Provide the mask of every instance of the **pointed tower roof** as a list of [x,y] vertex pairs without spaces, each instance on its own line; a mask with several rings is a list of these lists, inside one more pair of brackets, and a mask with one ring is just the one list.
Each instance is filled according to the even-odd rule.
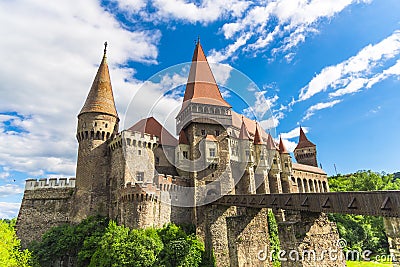
[[185,133],[183,130],[181,130],[179,136],[179,144],[182,144],[189,145],[189,143]]
[[300,134],[298,143],[295,149],[299,149],[309,147],[315,147],[316,145],[310,141],[309,141],[304,132],[301,126],[300,129]]
[[280,153],[283,154],[289,154],[289,153],[285,146],[281,137],[280,136],[279,149]]
[[108,66],[106,58],[106,53],[107,41],[105,44],[104,55],[101,62],[94,80],[86,100],[78,116],[84,113],[95,112],[103,113],[108,114],[114,116],[118,118],[118,116],[115,105],[111,83]]
[[186,107],[188,102],[192,102],[197,103],[214,105],[221,106],[231,107],[223,98],[217,84],[207,60],[202,47],[199,40],[195,48],[193,56],[189,75],[187,83],[183,101],[182,110]]
[[239,139],[244,140],[251,140],[251,138],[244,121],[242,117],[242,123],[239,136]]
[[272,137],[271,134],[268,134],[268,136],[266,144],[268,150],[278,150],[278,148],[276,146],[275,142],[274,142]]
[[258,123],[256,123],[256,128],[254,138],[254,144],[256,145],[263,144],[263,140],[259,130],[258,127]]

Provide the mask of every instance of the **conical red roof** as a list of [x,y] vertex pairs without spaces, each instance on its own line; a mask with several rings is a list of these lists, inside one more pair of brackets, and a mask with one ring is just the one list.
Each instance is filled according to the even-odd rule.
[[183,130],[181,130],[179,136],[179,144],[182,144],[189,145],[189,143],[185,133]]
[[242,123],[239,135],[239,139],[244,140],[250,140],[251,138],[246,126],[243,120],[242,119]]
[[300,134],[298,143],[295,149],[299,149],[309,147],[314,147],[317,146],[310,141],[309,141],[304,132],[301,126],[300,128]]
[[289,153],[286,148],[281,137],[280,136],[279,150],[281,154],[287,154]]
[[106,59],[106,55],[104,52],[104,55],[90,90],[86,100],[78,116],[84,113],[92,112],[96,112],[108,114],[114,116],[118,118],[118,116],[115,105],[111,83],[108,66]]
[[197,42],[194,52],[193,56],[189,75],[184,96],[182,109],[190,102],[213,105],[231,107],[223,98],[221,94],[212,72],[207,60],[200,42]]
[[272,136],[269,133],[268,136],[266,144],[268,150],[278,150],[278,148],[276,146],[274,141],[273,140]]
[[258,124],[256,122],[256,129],[254,137],[254,144],[256,145],[263,144],[263,140],[259,130],[258,128]]

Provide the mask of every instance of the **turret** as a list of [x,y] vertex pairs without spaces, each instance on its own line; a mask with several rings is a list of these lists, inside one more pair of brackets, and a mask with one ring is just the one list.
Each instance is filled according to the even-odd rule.
[[282,170],[281,175],[282,189],[283,193],[298,192],[297,186],[296,182],[292,179],[292,160],[289,152],[286,148],[281,137],[280,136],[279,149],[280,156],[281,162],[281,168]]
[[185,133],[182,129],[179,134],[179,140],[178,145],[175,150],[175,158],[177,170],[180,176],[188,176],[188,171],[189,173],[190,163],[189,157],[190,147],[189,142]]
[[298,143],[294,151],[295,158],[298,163],[316,167],[318,167],[316,145],[309,141],[304,132],[301,126],[300,129],[300,134]]
[[281,163],[279,151],[271,135],[269,134],[268,133],[267,143],[266,145],[271,154],[272,160],[271,168],[269,172],[269,178],[270,192],[273,193],[282,193],[282,187],[280,174],[282,170],[281,165]]
[[237,169],[233,168],[234,170],[234,177],[239,180],[236,186],[236,194],[252,194],[256,192],[256,187],[254,177],[254,155],[253,140],[250,135],[247,128],[242,116],[242,122],[238,140],[239,148],[239,163]]
[[107,42],[105,45],[104,54],[96,75],[86,100],[78,116],[77,135],[77,139],[79,143],[76,176],[76,186],[77,190],[76,195],[78,206],[72,211],[73,219],[79,221],[90,215],[100,214],[103,215],[108,215],[108,190],[109,183],[108,178],[108,173],[110,169],[110,157],[108,151],[107,144],[115,135],[118,131],[119,118],[116,110],[107,62],[106,53]]

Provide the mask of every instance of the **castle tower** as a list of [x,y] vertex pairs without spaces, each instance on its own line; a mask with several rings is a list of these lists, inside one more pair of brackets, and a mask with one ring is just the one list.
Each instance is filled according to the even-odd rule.
[[279,151],[280,155],[282,172],[281,173],[281,177],[282,189],[283,193],[287,193],[298,192],[296,182],[292,180],[292,160],[290,154],[286,148],[281,137],[280,138],[279,147]]
[[282,170],[281,165],[280,155],[275,143],[271,135],[269,133],[268,136],[266,144],[268,150],[271,151],[272,161],[271,168],[268,175],[270,188],[270,193],[282,193],[282,186],[281,179],[280,175]]
[[270,151],[267,150],[267,147],[261,135],[258,124],[256,124],[256,128],[255,132],[253,146],[254,144],[255,160],[255,178],[256,194],[263,194],[270,192],[269,186],[268,175],[269,169],[271,162],[268,162]]
[[294,151],[295,158],[298,163],[316,167],[318,167],[317,160],[317,156],[316,145],[309,141],[304,132],[302,128],[300,126],[300,134],[298,143]]
[[116,110],[106,57],[106,51],[107,43],[105,43],[104,55],[101,62],[86,100],[78,116],[77,139],[79,143],[76,176],[76,194],[75,196],[77,205],[72,210],[72,220],[79,221],[90,215],[108,215],[109,182],[108,178],[111,164],[107,144],[115,135],[118,131],[118,126],[119,118]]
[[232,168],[233,174],[234,179],[238,179],[235,189],[235,194],[254,194],[255,192],[254,167],[254,162],[255,158],[253,146],[253,141],[249,133],[245,123],[242,116],[242,122],[238,140],[239,148],[239,160],[237,168]]
[[206,250],[209,252],[213,251],[217,263],[229,262],[229,255],[226,222],[226,217],[236,214],[235,207],[214,207],[206,204],[212,202],[221,194],[234,193],[234,183],[230,164],[229,137],[227,130],[232,124],[232,114],[231,107],[223,98],[208,63],[199,40],[195,47],[183,101],[181,109],[176,118],[176,129],[177,135],[183,131],[189,144],[189,151],[188,158],[190,167],[188,177],[194,188],[193,197],[195,206],[191,211],[197,234],[205,243]]

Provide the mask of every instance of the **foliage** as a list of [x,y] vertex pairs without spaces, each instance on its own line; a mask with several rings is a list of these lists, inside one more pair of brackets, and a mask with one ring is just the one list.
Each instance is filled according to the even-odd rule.
[[272,262],[274,267],[280,267],[281,263],[278,257],[279,257],[278,253],[280,250],[280,244],[278,232],[278,226],[274,215],[272,211],[273,210],[268,210],[267,221],[268,219],[268,227],[270,243],[270,247],[271,251],[275,251],[277,252],[272,254]]
[[187,234],[182,228],[173,224],[169,224],[160,229],[149,228],[147,229],[130,229],[124,226],[119,226],[114,222],[102,217],[91,217],[77,225],[63,225],[54,227],[43,235],[41,242],[32,244],[31,247],[37,260],[37,266],[52,266],[56,261],[65,260],[69,258],[77,259],[77,266],[138,266],[142,267],[151,266],[161,267],[214,266],[211,260],[206,257],[204,246],[196,237],[193,231],[193,227],[189,225],[185,226],[186,230],[193,233]]
[[15,231],[15,219],[11,220],[0,220],[0,258],[1,266],[8,267],[12,267],[16,266],[21,267],[26,267],[30,266],[31,257],[31,253],[27,250],[21,250],[20,245],[20,241],[17,237]]
[[[346,240],[348,245],[346,249],[357,250],[370,250],[376,253],[387,253],[388,247],[387,239],[384,230],[383,218],[379,217],[356,215],[334,214],[330,214],[329,218],[337,224],[340,237]],[[329,178],[330,191],[360,191],[383,190],[400,190],[400,179],[396,179],[393,175],[389,175],[384,173],[375,173],[371,171],[360,171],[350,175],[338,175]]]
[[46,266],[52,266],[55,261],[60,260],[66,261],[70,258],[78,259],[77,266],[87,266],[90,261],[90,259],[97,247],[98,242],[101,238],[108,224],[108,219],[103,217],[98,216],[96,217],[90,217],[84,220],[80,223],[76,225],[70,225],[66,224],[52,228],[43,235],[41,242],[34,242],[29,246],[31,251],[32,250],[38,265],[45,267]]

